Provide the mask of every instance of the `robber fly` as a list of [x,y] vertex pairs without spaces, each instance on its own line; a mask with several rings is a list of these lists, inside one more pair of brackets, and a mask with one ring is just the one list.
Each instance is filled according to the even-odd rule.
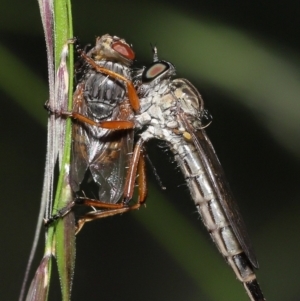
[[134,113],[139,111],[139,100],[131,79],[131,66],[136,55],[130,45],[123,39],[106,34],[96,39],[96,45],[86,53],[80,49],[81,61],[80,70],[82,74],[73,97],[73,110],[69,112],[54,112],[56,115],[73,118],[72,147],[70,178],[71,187],[74,193],[81,192],[83,184],[96,186],[96,196],[85,195],[81,197],[76,197],[74,201],[50,218],[46,223],[47,226],[54,220],[67,214],[75,204],[81,204],[102,209],[86,213],[78,222],[77,233],[85,222],[99,218],[124,212],[139,207],[146,195],[146,190],[140,185],[139,203],[132,206],[128,204],[132,197],[137,169],[144,169],[143,156],[139,156],[139,161],[133,161],[130,156],[133,150],[133,143]]
[[137,73],[136,77],[137,89],[141,104],[140,114],[135,117],[136,126],[143,129],[138,140],[136,149],[140,147],[147,141],[153,138],[164,140],[172,152],[185,178],[193,200],[202,219],[214,242],[221,253],[234,271],[237,277],[243,284],[249,296],[252,301],[261,301],[265,300],[255,275],[254,268],[258,268],[258,263],[247,234],[242,218],[234,201],[228,185],[225,179],[223,170],[213,147],[204,129],[203,119],[206,113],[201,95],[193,85],[186,79],[171,79],[175,74],[175,68],[170,62],[158,60],[156,47],[154,50],[154,62],[142,71]]

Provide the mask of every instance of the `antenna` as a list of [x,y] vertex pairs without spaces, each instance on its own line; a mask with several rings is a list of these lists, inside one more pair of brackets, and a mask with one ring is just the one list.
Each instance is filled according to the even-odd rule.
[[150,44],[152,48],[153,54],[153,62],[158,62],[159,61],[158,56],[158,54],[157,47],[152,45],[153,44]]

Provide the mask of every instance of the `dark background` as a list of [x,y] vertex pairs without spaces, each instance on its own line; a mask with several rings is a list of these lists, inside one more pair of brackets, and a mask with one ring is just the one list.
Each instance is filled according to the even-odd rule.
[[[179,76],[188,78],[200,91],[207,107],[215,119],[207,130],[224,168],[245,220],[260,263],[258,278],[267,300],[300,301],[299,220],[299,158],[300,154],[299,133],[300,114],[299,101],[299,50],[300,10],[297,1],[225,1],[97,1],[87,0],[73,2],[74,31],[83,43],[93,43],[95,36],[109,33],[123,37],[134,45],[140,65],[151,61],[150,42],[158,46],[160,57],[172,61],[177,68]],[[77,256],[72,300],[248,300],[240,284],[217,252],[196,213],[183,179],[168,153],[155,142],[149,145],[148,152],[167,190],[162,192],[148,168],[151,187],[146,208],[126,215],[106,219],[88,224],[77,237]],[[1,67],[0,71],[1,115],[0,181],[1,193],[0,209],[1,253],[0,269],[1,273],[0,295],[2,300],[17,300],[34,232],[42,187],[46,140],[46,114],[42,107],[47,97],[47,70],[44,40],[37,1],[10,1],[1,1]],[[51,288],[51,300],[60,300],[57,276]],[[35,269],[42,257],[43,247],[42,241],[33,267]]]

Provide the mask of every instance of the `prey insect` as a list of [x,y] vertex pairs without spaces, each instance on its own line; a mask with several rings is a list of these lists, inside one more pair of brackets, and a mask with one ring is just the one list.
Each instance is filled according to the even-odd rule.
[[[147,191],[144,178],[145,174],[143,156],[139,156],[138,162],[132,157],[133,145],[134,112],[139,112],[139,100],[131,79],[131,68],[135,55],[131,47],[122,39],[107,34],[96,39],[96,44],[89,52],[80,51],[81,59],[83,63],[81,70],[83,74],[76,88],[73,98],[73,110],[69,112],[51,112],[61,117],[72,118],[73,122],[71,167],[70,172],[70,181],[73,192],[78,193],[86,183],[87,187],[92,182],[96,188],[94,191],[97,195],[97,199],[90,195],[78,197],[68,205],[60,210],[45,222],[47,226],[56,219],[65,215],[77,204],[92,206],[98,209],[87,213],[78,220],[77,232],[81,229],[85,222],[103,217],[125,212],[139,207],[145,200]],[[129,205],[133,192],[137,170],[139,174],[139,201],[133,205]]]
[[265,299],[256,278],[254,268],[258,268],[258,263],[250,241],[247,234],[244,223],[225,179],[223,170],[213,147],[204,129],[206,126],[203,122],[206,113],[203,100],[196,88],[187,79],[171,79],[175,74],[175,68],[170,62],[158,60],[156,47],[154,49],[154,62],[135,76],[141,106],[140,114],[135,117],[137,126],[142,129],[137,145],[141,146],[149,140],[155,138],[165,141],[170,149],[186,180],[190,193],[203,222],[220,252],[231,267],[239,280],[243,283],[249,297],[253,301],[261,301]]

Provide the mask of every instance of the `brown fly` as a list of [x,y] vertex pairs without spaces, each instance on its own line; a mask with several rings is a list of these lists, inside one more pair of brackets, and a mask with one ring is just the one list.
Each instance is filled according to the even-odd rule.
[[[61,209],[46,222],[47,226],[54,220],[68,213],[76,203],[95,207],[101,209],[88,212],[78,220],[77,232],[81,229],[85,222],[99,218],[125,212],[139,207],[145,200],[147,191],[145,182],[144,159],[140,155],[138,160],[132,155],[134,142],[134,113],[139,111],[139,99],[131,79],[131,66],[135,57],[132,47],[123,39],[106,34],[96,39],[96,44],[89,52],[80,51],[82,65],[81,69],[82,75],[76,88],[73,99],[73,110],[69,112],[51,112],[62,117],[70,117],[73,121],[71,166],[70,175],[70,181],[72,189],[77,195],[83,190],[85,195],[77,198],[66,207]],[[139,175],[139,201],[130,207],[129,202],[132,198],[137,171]],[[94,195],[86,194],[90,189],[84,190],[86,186],[94,187]]]

